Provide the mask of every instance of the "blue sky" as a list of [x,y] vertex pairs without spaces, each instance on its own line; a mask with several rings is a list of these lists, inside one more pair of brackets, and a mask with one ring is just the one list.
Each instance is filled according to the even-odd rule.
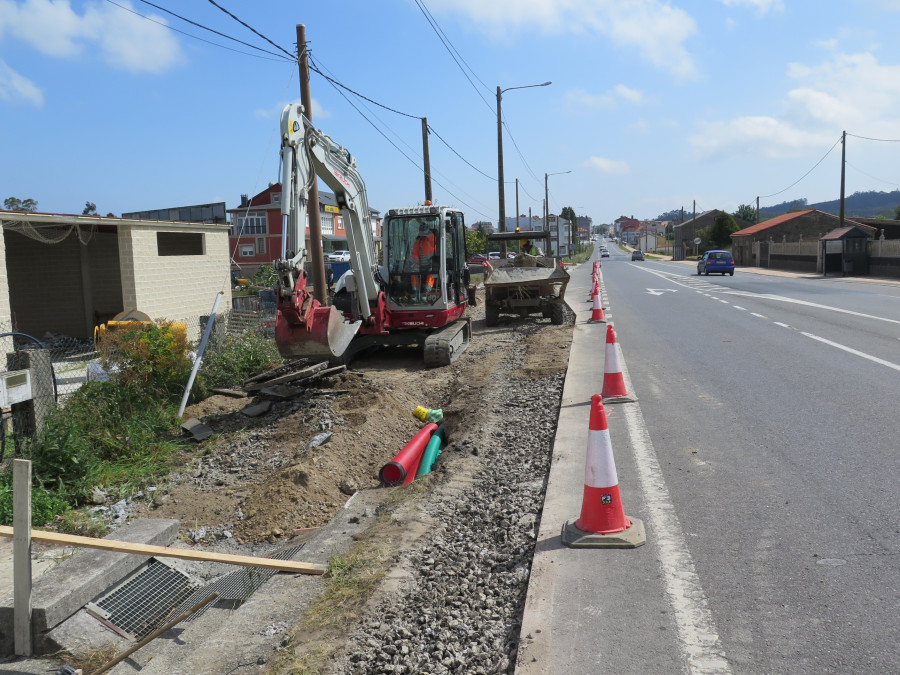
[[[900,0],[674,0],[423,0],[464,66],[457,66],[415,0],[311,2],[216,0],[285,50],[294,51],[296,23],[305,23],[313,59],[325,73],[375,101],[427,121],[453,151],[432,134],[430,141],[435,200],[462,207],[469,221],[498,218],[495,90],[553,81],[551,86],[506,91],[501,104],[510,135],[504,137],[507,216],[515,215],[515,178],[520,180],[520,212],[541,214],[545,173],[570,172],[549,177],[551,212],[570,206],[599,225],[624,215],[650,219],[671,208],[732,210],[759,197],[762,206],[805,197],[812,203],[839,197],[841,131],[847,132],[847,192],[900,188],[900,144],[856,138],[900,139],[900,50]],[[187,24],[159,7],[258,47],[281,53],[206,0],[154,0],[159,9],[137,0],[0,0],[0,197],[34,198],[42,211],[79,214],[88,200],[103,214],[221,201],[236,208],[242,193],[254,194],[278,179],[278,121],[284,103],[299,99],[297,65]],[[315,124],[356,155],[372,207],[382,210],[423,201],[421,123],[346,94],[375,127],[321,76],[312,74]]]

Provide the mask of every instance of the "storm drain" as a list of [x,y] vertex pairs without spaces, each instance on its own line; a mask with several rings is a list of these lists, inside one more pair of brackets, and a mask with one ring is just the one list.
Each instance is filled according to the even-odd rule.
[[138,640],[149,634],[172,613],[173,608],[178,606],[195,592],[196,586],[191,583],[186,575],[163,561],[151,558],[130,576],[99,599],[86,605],[86,609],[113,629],[126,636]]
[[[182,613],[214,592],[218,592],[219,596],[216,602],[207,604],[185,620],[190,621],[200,616],[212,605],[237,607],[270,578],[279,572],[274,570],[252,567],[242,567],[237,570],[222,577],[196,590],[182,601],[180,605],[173,611],[174,615]],[[282,560],[289,560],[305,546],[301,544],[275,553],[267,557]]]

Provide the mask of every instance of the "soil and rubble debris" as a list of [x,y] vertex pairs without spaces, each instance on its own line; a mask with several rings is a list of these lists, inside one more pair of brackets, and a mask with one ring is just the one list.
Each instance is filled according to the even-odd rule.
[[[384,350],[356,358],[347,369],[327,374],[285,398],[267,397],[258,389],[238,398],[232,390],[187,408],[184,419],[195,418],[212,429],[212,437],[186,448],[183,469],[140,499],[127,502],[128,512],[140,517],[179,518],[182,545],[261,556],[328,523],[356,493],[391,494],[378,480],[379,470],[422,426],[412,413],[419,406],[444,410],[448,444],[425,491],[417,496],[415,525],[395,513],[397,527],[410,526],[391,557],[392,571],[352,630],[318,631],[311,646],[294,626],[260,627],[259,635],[272,637],[254,664],[246,662],[247,650],[230,661],[227,647],[212,634],[217,666],[234,673],[293,672],[279,654],[303,654],[307,646],[327,655],[318,672],[351,673],[505,673],[514,667],[518,633],[572,335],[572,314],[561,327],[537,317],[502,318],[496,327],[485,327],[483,304],[469,311],[474,329],[472,344],[459,360],[446,368],[425,369],[420,348]],[[269,410],[251,418],[240,412],[264,400],[272,402]],[[290,373],[290,367],[269,373],[269,379]]]

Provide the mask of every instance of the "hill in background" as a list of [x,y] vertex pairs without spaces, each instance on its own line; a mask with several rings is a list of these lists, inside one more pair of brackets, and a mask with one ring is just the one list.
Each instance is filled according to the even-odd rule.
[[[857,192],[845,198],[845,217],[851,217],[855,216],[860,217],[876,218],[880,216],[890,219],[894,218],[895,211],[900,202],[900,189],[890,192],[871,191],[863,192]],[[833,214],[838,214],[840,209],[840,203],[839,199],[811,204],[804,198],[767,207],[760,207],[760,222],[781,215],[790,211],[814,208],[821,211]]]

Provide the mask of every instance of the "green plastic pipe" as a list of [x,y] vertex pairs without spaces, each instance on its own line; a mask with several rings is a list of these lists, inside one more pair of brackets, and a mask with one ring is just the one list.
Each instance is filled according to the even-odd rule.
[[431,472],[441,452],[441,448],[446,439],[442,423],[433,434],[424,451],[416,476],[418,478]]

